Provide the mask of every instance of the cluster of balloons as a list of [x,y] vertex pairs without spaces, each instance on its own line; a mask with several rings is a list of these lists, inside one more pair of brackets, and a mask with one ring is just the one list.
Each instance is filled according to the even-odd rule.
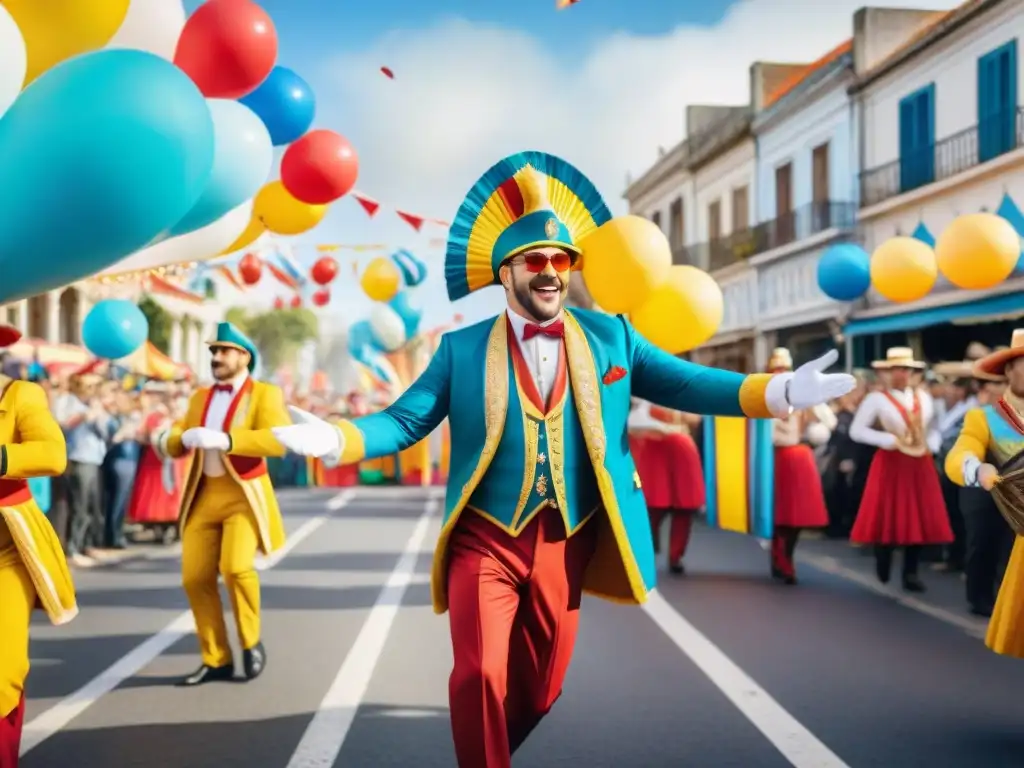
[[407,250],[400,250],[388,257],[379,257],[370,262],[361,277],[361,286],[365,294],[375,302],[368,319],[355,324],[349,331],[349,350],[355,360],[374,370],[381,354],[398,351],[418,334],[423,313],[415,297],[416,290],[426,278],[427,272],[425,264]]
[[693,266],[673,265],[670,244],[658,225],[639,216],[627,215],[611,219],[581,241],[582,259],[582,274],[588,290],[597,305],[606,312],[628,315],[636,330],[654,345],[672,354],[681,354],[704,344],[718,331],[724,314],[724,303],[721,289],[709,274]]
[[953,286],[968,290],[983,290],[999,285],[1013,273],[1021,256],[1021,238],[1011,224],[1003,217],[990,213],[977,213],[958,216],[942,233],[933,247],[914,237],[894,237],[880,244],[870,256],[859,246],[847,243],[834,246],[824,253],[818,264],[818,283],[824,294],[838,301],[852,301],[862,297],[871,286],[882,296],[892,302],[901,303],[919,300],[930,293],[941,273]]
[[149,332],[148,318],[135,303],[126,300],[113,299],[102,301],[94,305],[86,317],[82,329],[83,344],[89,352],[99,358],[109,360],[117,360],[132,354],[146,342]]
[[[278,50],[277,30],[266,12],[251,0],[208,0],[187,18],[181,0],[91,0],[87,3],[4,0],[0,7],[0,153],[7,192],[0,202],[0,303],[39,293],[94,274],[153,268],[175,262],[204,260],[226,251],[249,230],[250,241],[266,230],[292,235],[314,226],[323,216],[323,206],[350,190],[359,169],[355,152],[341,136],[325,131],[309,131],[316,106],[310,88],[289,70],[275,66]],[[274,162],[274,147],[289,144],[282,166],[282,180],[266,184]],[[54,211],[60,211],[59,227],[54,225]]]

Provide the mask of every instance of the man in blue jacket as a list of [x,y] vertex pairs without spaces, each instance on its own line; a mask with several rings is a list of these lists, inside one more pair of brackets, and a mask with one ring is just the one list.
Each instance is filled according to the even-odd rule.
[[612,217],[595,188],[576,168],[548,154],[528,152],[510,156],[492,167],[471,189],[450,230],[445,275],[451,301],[496,282],[505,288],[508,310],[495,318],[446,334],[425,373],[391,406],[381,413],[329,425],[298,411],[295,425],[273,430],[279,441],[292,451],[343,464],[394,453],[425,439],[447,416],[452,439],[446,507],[433,565],[432,593],[436,613],[449,612],[455,664],[450,680],[450,708],[457,759],[462,768],[509,768],[512,754],[559,697],[575,640],[582,591],[616,602],[640,604],[655,585],[655,564],[650,526],[639,479],[628,446],[627,423],[632,395],[672,409],[694,413],[770,418],[836,398],[854,387],[852,377],[821,373],[837,359],[835,351],[791,374],[750,376],[694,365],[654,348],[622,317],[563,307],[571,273],[581,253],[577,243]]

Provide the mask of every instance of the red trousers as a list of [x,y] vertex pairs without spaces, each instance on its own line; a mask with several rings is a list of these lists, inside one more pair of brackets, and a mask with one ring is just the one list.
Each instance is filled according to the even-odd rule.
[[679,564],[685,555],[691,535],[694,510],[682,509],[657,509],[648,509],[656,553],[660,551],[660,531],[663,520],[666,515],[670,516],[669,546],[669,563],[674,564]]
[[454,664],[449,686],[451,720],[457,761],[460,768],[511,768],[511,756],[559,697],[575,643],[584,572],[595,550],[597,527],[593,519],[568,540],[561,516],[549,507],[538,514],[516,538],[480,516],[467,510],[453,533],[449,546],[448,597]]
[[0,768],[17,768],[19,760],[19,755],[21,736],[24,718],[25,702],[23,695],[18,706],[5,717],[0,718]]

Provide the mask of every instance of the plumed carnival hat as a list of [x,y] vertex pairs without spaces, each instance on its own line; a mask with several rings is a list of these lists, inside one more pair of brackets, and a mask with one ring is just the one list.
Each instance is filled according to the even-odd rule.
[[230,322],[220,322],[218,326],[215,338],[206,342],[209,347],[229,347],[241,350],[249,353],[250,357],[248,364],[248,369],[250,373],[254,372],[257,363],[258,353],[255,344]]
[[[503,262],[516,255],[538,247],[558,247],[580,256],[580,240],[611,219],[611,214],[593,183],[566,161],[543,152],[527,151],[506,157],[490,168],[472,187],[461,205],[451,226],[446,251],[445,274],[449,299],[454,301],[482,288],[498,283],[498,271]],[[578,259],[573,268],[581,267]]]

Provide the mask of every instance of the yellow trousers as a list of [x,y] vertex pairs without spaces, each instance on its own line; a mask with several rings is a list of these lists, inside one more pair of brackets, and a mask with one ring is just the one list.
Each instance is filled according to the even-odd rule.
[[259,541],[257,523],[242,490],[228,475],[216,478],[203,478],[198,493],[186,520],[182,537],[182,580],[195,621],[203,663],[215,668],[229,664],[232,660],[218,584],[218,572],[223,578],[231,603],[240,642],[244,650],[254,647],[260,640],[260,586],[254,563]]
[[1000,654],[1024,658],[1024,537],[1017,536],[988,628],[986,643],[990,649]]
[[30,666],[29,653],[29,629],[31,614],[36,602],[36,593],[31,579],[18,554],[5,523],[0,519],[0,719],[5,717],[19,705]]

